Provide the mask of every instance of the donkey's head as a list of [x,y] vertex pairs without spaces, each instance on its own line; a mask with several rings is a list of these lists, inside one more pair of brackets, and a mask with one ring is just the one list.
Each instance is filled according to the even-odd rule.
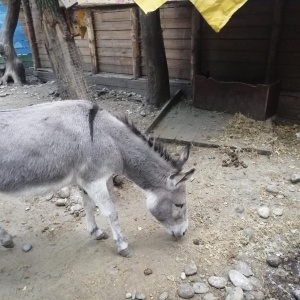
[[188,227],[185,181],[194,173],[195,169],[192,169],[187,172],[181,172],[183,166],[189,157],[190,145],[188,145],[184,150],[179,158],[176,162],[176,168],[178,171],[168,175],[162,187],[159,187],[147,192],[147,206],[152,214],[159,222],[163,224],[169,234],[175,237],[180,237],[184,235]]

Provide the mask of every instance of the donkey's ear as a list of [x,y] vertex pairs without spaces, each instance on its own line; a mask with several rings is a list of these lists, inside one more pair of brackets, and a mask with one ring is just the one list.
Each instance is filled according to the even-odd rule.
[[188,160],[191,147],[191,143],[189,143],[184,149],[179,158],[176,162],[176,167],[177,165],[178,170],[181,170],[186,161]]
[[195,168],[192,168],[191,170],[185,173],[176,173],[169,176],[168,181],[168,182],[171,187],[175,187],[180,183],[189,179],[195,171]]

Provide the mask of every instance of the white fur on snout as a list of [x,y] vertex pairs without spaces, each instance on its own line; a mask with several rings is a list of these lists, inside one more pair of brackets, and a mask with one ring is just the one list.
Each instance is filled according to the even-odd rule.
[[185,231],[187,230],[188,226],[188,220],[183,221],[181,224],[179,224],[172,226],[170,230],[171,230],[171,234],[175,233],[173,234],[178,237],[178,236],[182,236]]
[[147,196],[146,200],[147,206],[149,210],[157,205],[158,199],[158,198],[154,193],[150,191],[146,191],[146,198]]

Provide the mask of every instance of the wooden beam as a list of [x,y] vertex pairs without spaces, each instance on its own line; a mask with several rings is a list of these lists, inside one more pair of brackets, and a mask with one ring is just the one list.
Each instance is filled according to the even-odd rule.
[[132,40],[132,54],[133,74],[133,79],[138,79],[141,75],[141,51],[140,47],[139,34],[140,30],[139,29],[139,11],[138,7],[135,7],[130,9],[131,22],[131,26],[132,34],[131,32]]
[[193,84],[195,75],[199,74],[200,70],[200,60],[201,56],[200,47],[200,32],[201,16],[197,9],[193,6],[192,10],[191,27],[191,74],[190,79]]
[[90,10],[86,10],[86,14],[85,16],[86,20],[87,32],[88,36],[90,53],[92,66],[92,73],[95,74],[99,72],[98,62],[97,55],[97,49],[95,37],[94,27],[94,23],[93,12]]
[[269,47],[267,64],[265,76],[265,83],[268,84],[273,83],[276,79],[276,61],[278,53],[281,33],[282,24],[282,20],[284,0],[274,0],[273,13],[273,18],[272,22],[270,42]]
[[41,66],[40,60],[39,57],[37,42],[33,22],[30,5],[29,0],[22,0],[22,2],[24,13],[26,25],[28,29],[28,37],[31,49],[34,69],[40,68]]

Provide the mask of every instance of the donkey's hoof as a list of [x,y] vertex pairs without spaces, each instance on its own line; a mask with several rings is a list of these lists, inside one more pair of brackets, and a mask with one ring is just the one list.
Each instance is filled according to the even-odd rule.
[[121,256],[126,257],[128,258],[133,256],[133,251],[129,248],[125,248],[127,249],[120,250],[119,253]]
[[109,238],[109,236],[106,232],[102,232],[102,233],[98,235],[94,235],[94,238],[97,240],[105,240]]

